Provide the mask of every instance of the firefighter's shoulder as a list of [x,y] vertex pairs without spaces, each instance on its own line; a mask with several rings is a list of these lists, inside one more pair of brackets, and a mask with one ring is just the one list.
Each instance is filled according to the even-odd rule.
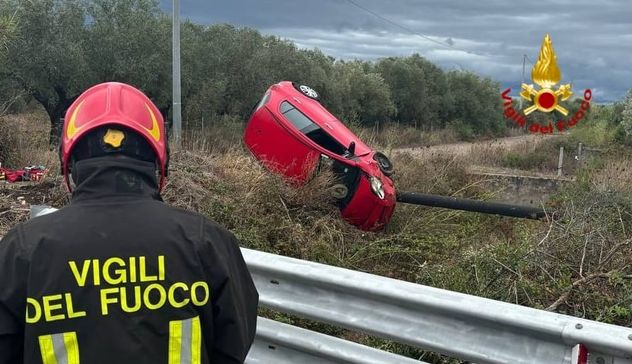
[[197,212],[187,210],[172,206],[166,205],[173,215],[181,215],[180,219],[176,218],[176,220],[189,219],[199,227],[201,236],[201,241],[210,241],[213,243],[231,243],[229,244],[237,243],[237,240],[234,234],[226,228],[220,224]]
[[38,241],[38,239],[30,239],[33,232],[39,232],[49,230],[51,226],[54,226],[59,223],[61,217],[65,215],[65,209],[56,210],[51,208],[47,213],[16,224],[3,239],[3,241],[12,241],[12,243],[17,244],[26,256],[30,256],[30,253]]

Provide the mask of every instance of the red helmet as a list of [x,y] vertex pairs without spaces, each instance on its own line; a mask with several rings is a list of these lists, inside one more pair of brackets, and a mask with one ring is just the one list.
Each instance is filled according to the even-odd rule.
[[78,141],[89,132],[97,128],[107,125],[117,125],[125,127],[143,136],[155,153],[160,170],[159,190],[163,188],[167,172],[168,155],[167,144],[163,118],[159,110],[147,96],[139,90],[129,85],[115,82],[106,82],[94,86],[82,93],[73,103],[67,111],[62,131],[61,145],[60,152],[62,172],[69,190],[71,190],[69,179],[69,163],[72,152]]

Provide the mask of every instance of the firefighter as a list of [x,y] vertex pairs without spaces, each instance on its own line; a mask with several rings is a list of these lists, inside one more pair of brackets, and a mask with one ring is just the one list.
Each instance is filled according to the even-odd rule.
[[88,364],[109,363],[169,363],[240,363],[244,361],[255,336],[258,295],[239,249],[237,240],[230,232],[198,214],[167,206],[159,196],[168,171],[168,151],[163,119],[158,109],[142,92],[126,84],[109,82],[94,86],[83,93],[70,107],[65,117],[60,154],[62,171],[69,189],[73,189],[70,205],[49,215],[38,217],[14,227],[0,243],[0,363]]

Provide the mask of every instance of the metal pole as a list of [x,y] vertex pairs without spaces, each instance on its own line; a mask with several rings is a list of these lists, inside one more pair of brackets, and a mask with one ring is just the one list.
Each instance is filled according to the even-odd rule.
[[560,177],[562,176],[562,169],[564,153],[564,146],[560,147],[559,158],[558,163],[557,176]]
[[582,158],[582,146],[583,146],[581,142],[579,143],[578,144],[578,149],[577,156],[578,162],[581,162]]
[[181,131],[181,81],[180,58],[180,22],[179,18],[180,8],[180,0],[173,0],[173,11],[172,34],[172,71],[173,93],[173,140],[176,147],[180,147]]
[[[525,73],[525,69],[526,63],[525,65],[527,55],[525,53],[523,56],[523,62],[522,77],[522,81],[521,88],[523,83],[524,84]],[[523,106],[522,96],[519,96],[519,109],[522,110]]]
[[410,192],[397,192],[397,202],[421,205],[468,211],[531,219],[541,219],[547,216],[543,208],[515,205],[494,202],[480,201],[470,199]]

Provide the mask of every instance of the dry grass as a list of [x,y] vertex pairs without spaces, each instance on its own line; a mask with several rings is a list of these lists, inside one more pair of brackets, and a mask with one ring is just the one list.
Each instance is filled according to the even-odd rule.
[[[531,140],[514,144],[508,147],[501,147],[494,145],[493,141],[483,144],[478,144],[471,147],[470,153],[470,157],[473,164],[483,166],[494,166],[528,171],[545,172],[555,172],[557,169],[559,154],[559,147],[568,144],[566,138],[563,136],[556,138],[544,138],[535,141]],[[571,173],[570,168],[574,170],[575,162],[572,155],[573,151],[566,147],[564,169]]]
[[50,150],[48,143],[48,137],[49,125],[48,118],[45,113],[35,113],[16,115],[11,115],[0,118],[0,160],[3,166],[13,168],[20,168],[31,165],[43,165],[58,168],[58,158],[57,151]]
[[182,148],[186,150],[204,151],[209,154],[220,154],[225,153],[241,146],[241,140],[243,133],[244,126],[243,121],[235,117],[225,116],[221,116],[213,119],[199,120],[192,120],[185,122],[184,127]]
[[[309,256],[308,252],[320,244],[337,245],[340,237],[353,229],[340,221],[338,210],[332,206],[328,188],[331,184],[331,176],[320,175],[305,186],[297,189],[291,188],[278,177],[267,172],[251,157],[240,149],[234,149],[228,153],[212,155],[183,151],[174,152],[171,176],[164,195],[165,200],[174,205],[203,213],[233,230],[247,246],[302,257]],[[332,233],[332,229],[344,231]]]
[[400,148],[418,146],[427,146],[452,143],[455,143],[461,140],[456,132],[450,128],[441,129],[433,131],[423,131],[413,126],[396,123],[389,123],[378,127],[368,127],[353,125],[350,127],[361,139],[370,145],[379,146],[385,150],[389,150],[393,148]]
[[10,115],[0,118],[0,163],[5,167],[17,169],[32,165],[42,165],[47,167],[50,171],[39,183],[23,183],[9,184],[0,181],[0,236],[2,236],[17,223],[28,219],[29,214],[28,209],[31,204],[46,204],[60,207],[67,203],[68,199],[59,177],[59,161],[57,151],[48,149],[48,140],[49,122],[45,113],[37,112],[28,114]]
[[61,207],[68,203],[68,195],[65,189],[62,185],[60,178],[49,175],[39,182],[29,182],[10,184],[6,184],[0,181],[0,237],[19,222],[26,221],[29,217],[29,213],[30,205],[48,205],[57,207]]
[[[168,203],[202,213],[231,229],[245,246],[266,251],[354,269],[472,294],[628,326],[632,324],[632,258],[629,253],[632,227],[632,194],[629,156],[610,154],[586,163],[580,170],[577,183],[561,191],[549,207],[559,210],[562,216],[553,223],[530,221],[443,209],[398,205],[392,221],[385,231],[378,233],[361,232],[341,220],[327,190],[332,176],[321,175],[302,188],[294,189],[264,169],[236,142],[241,136],[232,125],[228,130],[215,130],[213,136],[185,140],[186,150],[173,151],[170,178],[163,197]],[[466,168],[477,161],[500,163],[504,154],[482,148],[456,158],[442,153],[430,153],[422,157],[406,153],[392,157],[397,171],[394,177],[398,189],[452,195],[483,197],[493,193],[482,188],[480,180],[467,175]],[[2,213],[3,206],[14,205],[19,194],[34,194],[34,198],[62,206],[65,202],[59,181],[49,175],[49,182],[13,192],[0,191],[0,230],[26,218],[26,214]],[[418,357],[422,352],[373,340],[365,336],[352,336],[359,341],[388,347],[398,352]],[[513,151],[529,155],[543,148],[518,144]],[[45,189],[44,198],[38,196],[37,188]],[[440,364],[441,359],[426,359]]]
[[467,174],[467,169],[469,162],[467,157],[450,155],[449,153],[434,152],[422,155],[407,153],[398,153],[392,157],[395,168],[395,173],[393,178],[399,190],[451,195],[461,195],[474,196],[478,191],[469,188],[474,184],[475,185],[478,179]]
[[595,173],[590,176],[590,180],[596,190],[606,193],[609,192],[623,193],[632,191],[632,160],[628,158],[622,157],[623,158],[609,159],[607,160],[600,169],[599,173]]

